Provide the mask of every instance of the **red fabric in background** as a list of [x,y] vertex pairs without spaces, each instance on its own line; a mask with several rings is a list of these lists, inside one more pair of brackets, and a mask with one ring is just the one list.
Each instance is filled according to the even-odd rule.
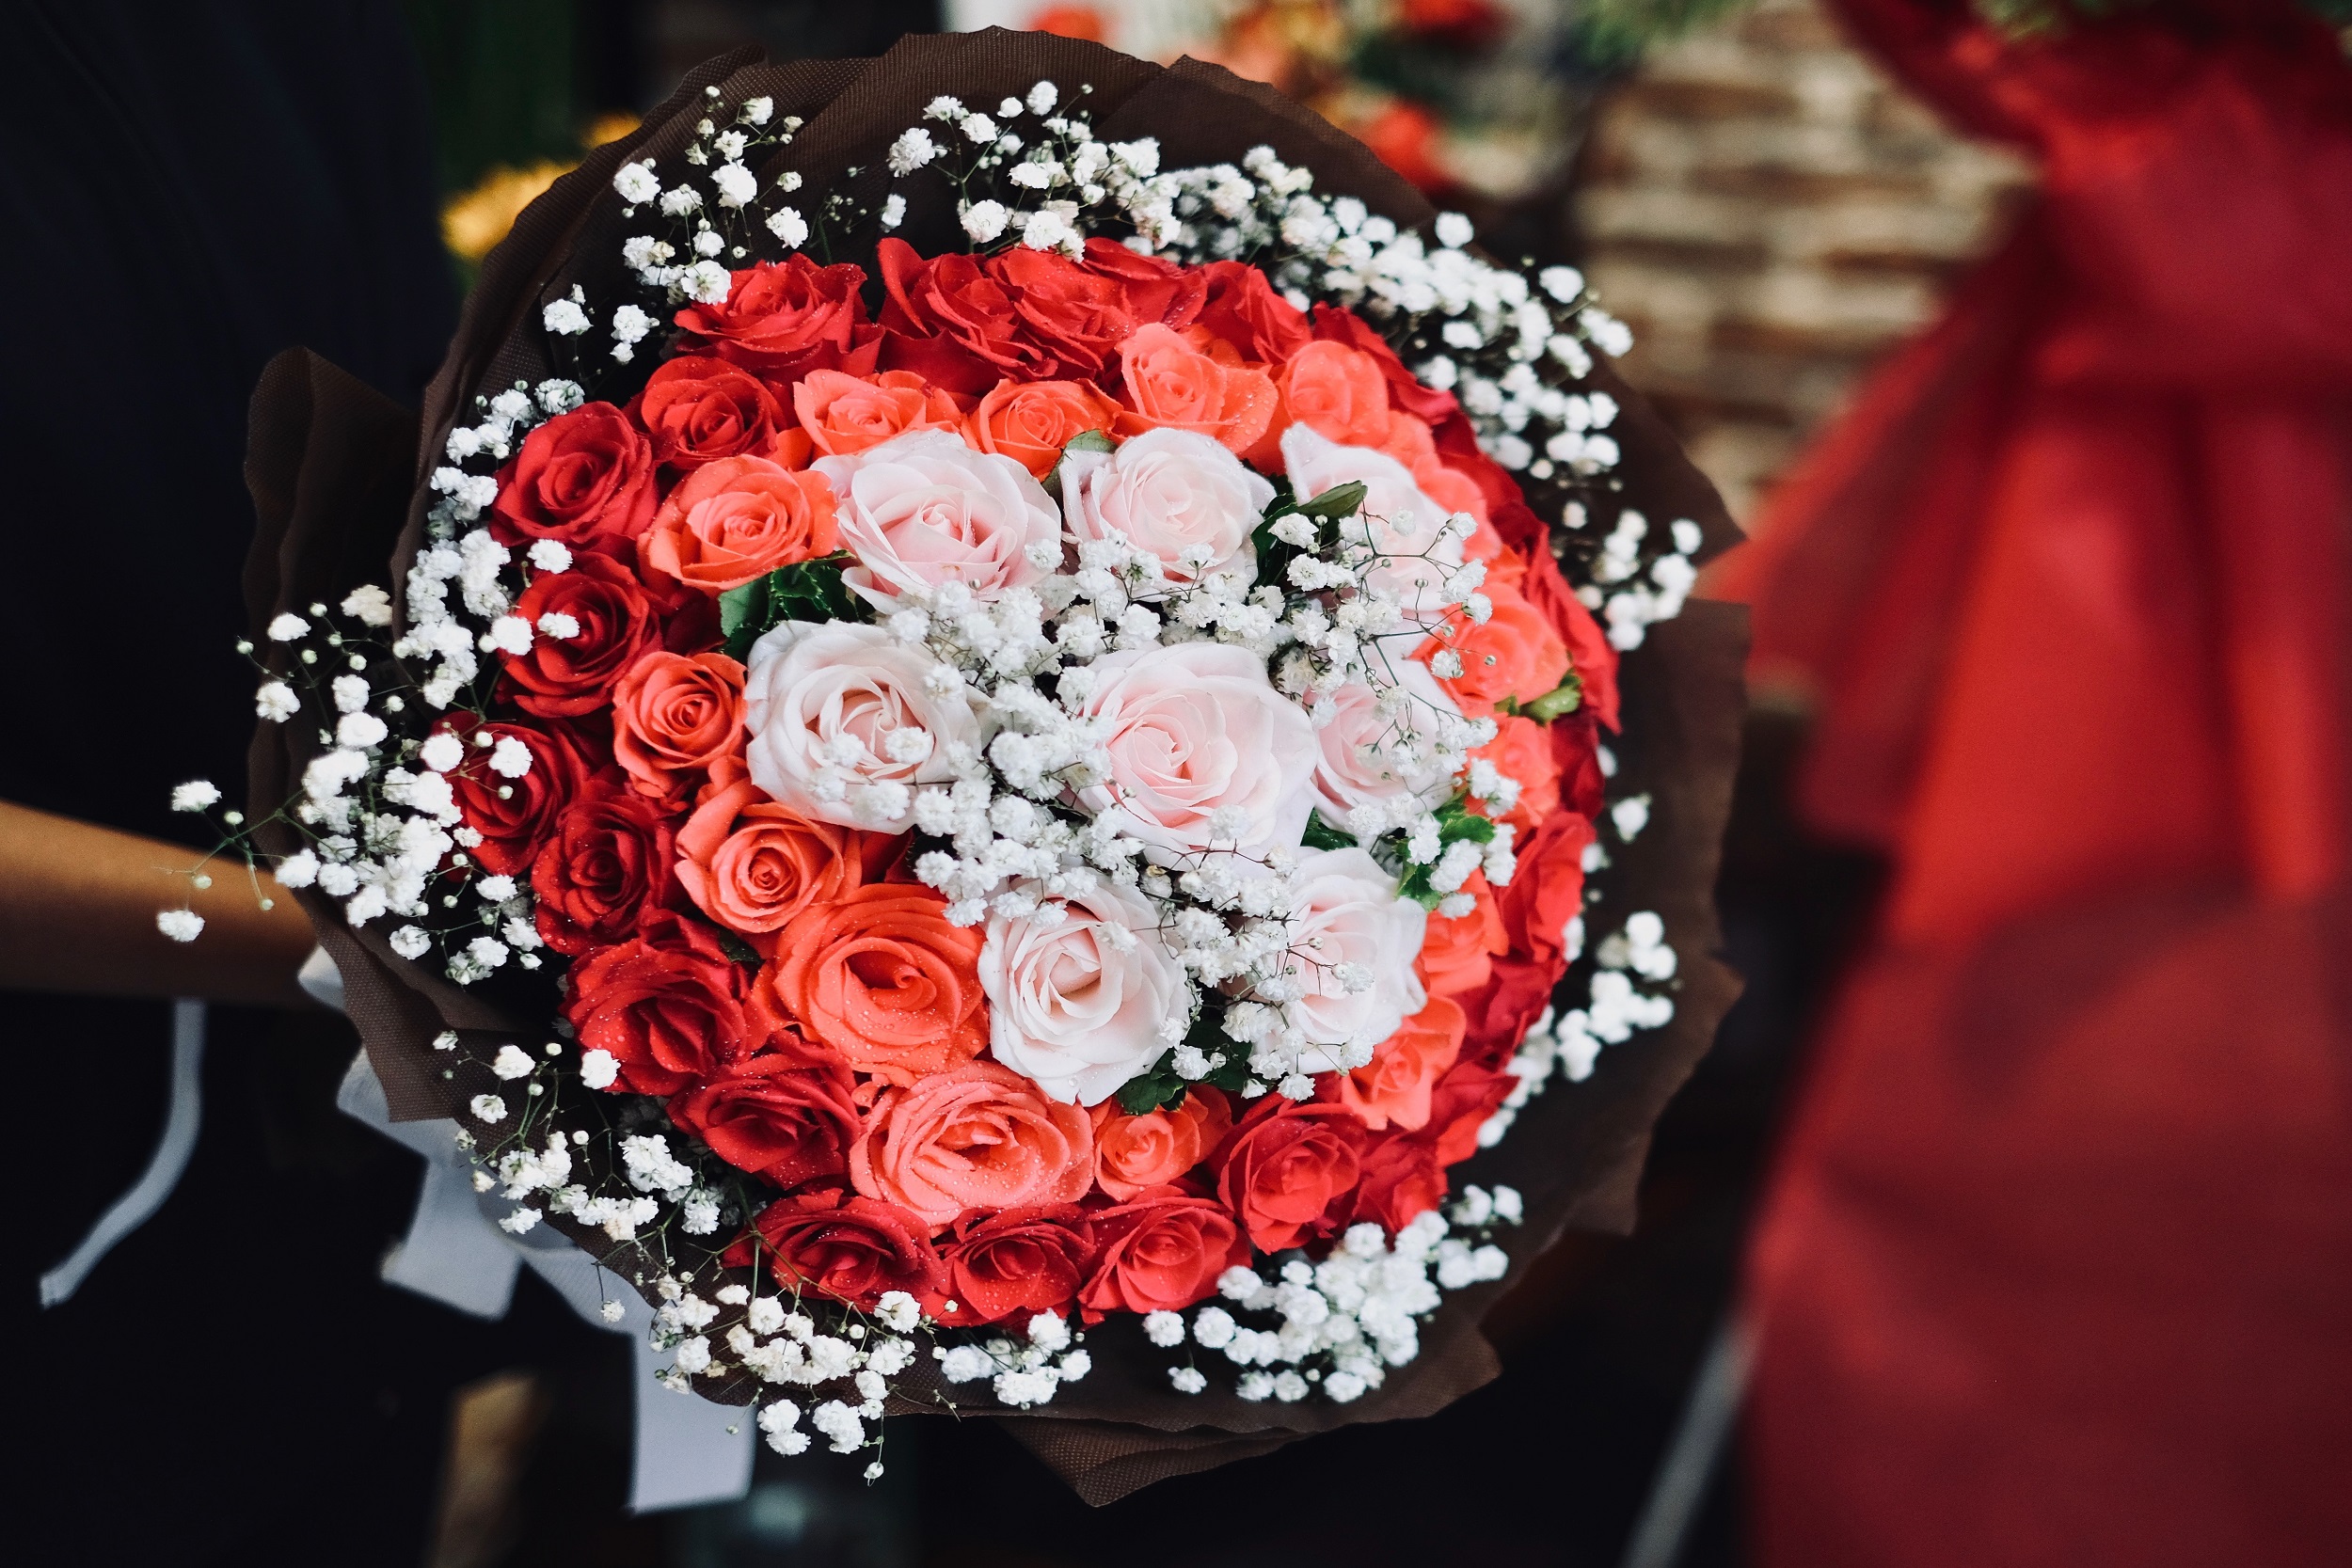
[[1894,871],[1883,928],[1819,1043],[1754,1243],[1749,1288],[1761,1336],[1750,1425],[1760,1559],[1772,1568],[1856,1564],[2303,1564],[2352,1558],[2352,899],[2345,896],[2352,524],[2352,73],[2330,34],[2283,0],[2156,0],[2055,39],[2015,43],[1979,24],[1964,0],[1838,0],[1860,40],[1964,129],[2020,146],[2041,163],[2042,199],[1933,330],[1886,367],[1774,497],[1723,588],[1754,603],[1758,671],[1801,671],[1823,696],[1803,798],[1817,826],[1884,847]]

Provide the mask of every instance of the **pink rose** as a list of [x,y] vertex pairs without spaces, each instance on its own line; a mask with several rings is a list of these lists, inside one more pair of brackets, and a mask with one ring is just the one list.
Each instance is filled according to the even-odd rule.
[[1422,945],[1427,916],[1421,904],[1398,895],[1396,880],[1362,848],[1304,851],[1293,879],[1293,948],[1314,952],[1317,961],[1299,974],[1304,995],[1283,1006],[1287,1019],[1306,1038],[1300,1067],[1309,1073],[1353,1069],[1371,1060],[1375,1049],[1425,1005],[1425,990],[1412,965]]
[[1205,436],[1176,429],[1154,429],[1127,441],[1114,453],[1073,451],[1065,456],[1062,471],[1064,511],[1072,534],[1081,542],[1118,536],[1156,558],[1169,580],[1188,583],[1231,567],[1250,575],[1256,565],[1251,535],[1276,494],[1271,483],[1249,469],[1226,448]]
[[[846,582],[881,606],[905,593],[927,598],[930,590],[950,582],[961,583],[984,601],[1013,588],[1035,585],[1060,562],[1060,521],[1041,487],[1020,462],[969,448],[960,435],[946,430],[918,430],[851,455],[820,458],[811,466],[832,484],[839,499],[836,518],[841,542],[861,562],[843,575]],[[1032,548],[1048,557],[1042,565],[1031,558]]]
[[1327,820],[1343,826],[1348,813],[1358,806],[1410,794],[1434,806],[1452,789],[1452,775],[1434,760],[1437,729],[1444,720],[1460,718],[1458,706],[1423,663],[1409,658],[1390,661],[1394,691],[1404,694],[1404,705],[1394,713],[1382,711],[1384,695],[1359,680],[1340,687],[1329,703],[1330,719],[1317,733],[1319,754],[1314,776],[1315,794]]
[[1104,721],[1111,778],[1079,791],[1080,801],[1090,813],[1114,816],[1120,831],[1139,839],[1159,858],[1170,862],[1216,848],[1255,856],[1297,846],[1312,803],[1312,776],[1318,750],[1308,715],[1273,687],[1257,657],[1231,644],[1195,642],[1113,653],[1096,662],[1099,682],[1079,707],[1080,716]]
[[875,1100],[850,1158],[852,1185],[863,1195],[902,1207],[940,1231],[968,1210],[998,1211],[1031,1206],[1073,1203],[1088,1191],[1092,1180],[1092,1126],[1086,1111],[1046,1100],[1029,1081],[993,1062],[977,1061],[920,1079],[910,1086],[883,1088]]
[[1033,916],[992,916],[977,968],[990,1006],[993,1056],[1033,1081],[1051,1098],[1091,1107],[1152,1066],[1172,1043],[1160,1031],[1172,1021],[1181,1025],[1190,1007],[1188,981],[1159,930],[1161,916],[1141,895],[1106,882],[1065,900],[1066,917],[1053,924]]
[[1303,423],[1286,430],[1280,441],[1285,468],[1295,493],[1302,501],[1351,482],[1362,482],[1368,486],[1359,517],[1346,524],[1345,535],[1378,551],[1384,559],[1367,573],[1367,583],[1395,594],[1409,618],[1431,622],[1440,618],[1438,582],[1463,563],[1467,528],[1452,526],[1453,514],[1421,491],[1408,468],[1386,452],[1335,444]]
[[787,622],[765,634],[750,650],[744,696],[745,757],[751,780],[772,799],[805,818],[889,832],[902,832],[914,824],[914,785],[951,780],[946,749],[956,742],[977,749],[984,738],[979,720],[961,695],[934,696],[924,682],[935,661],[925,652],[898,641],[880,627],[845,623]]

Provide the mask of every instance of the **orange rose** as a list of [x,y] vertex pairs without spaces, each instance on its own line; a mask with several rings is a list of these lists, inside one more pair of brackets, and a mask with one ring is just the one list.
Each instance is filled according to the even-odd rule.
[[958,430],[962,422],[954,400],[945,391],[928,385],[922,377],[909,371],[887,371],[866,378],[828,371],[815,371],[794,388],[791,400],[800,423],[817,451],[827,455],[847,455],[873,448],[910,431],[928,429]]
[[969,1061],[965,1065],[879,1092],[850,1154],[850,1180],[859,1193],[899,1206],[920,1217],[938,1233],[965,1212],[1073,1203],[1087,1191],[1092,1175],[1091,1120],[1083,1109],[1046,1099],[1031,1081],[992,1061]]
[[961,1067],[977,1055],[989,1036],[986,1006],[976,966],[984,937],[978,928],[952,927],[945,918],[946,899],[927,888],[882,882],[858,887],[840,898],[808,907],[783,927],[775,940],[776,959],[763,970],[760,982],[810,1036],[840,1052],[853,1069],[900,1085]]
[[1488,761],[1502,774],[1518,783],[1521,789],[1511,810],[1500,816],[1499,820],[1514,824],[1524,837],[1561,805],[1561,769],[1550,730],[1534,720],[1504,714],[1497,717],[1498,733],[1494,740],[1471,752],[1472,757]]
[[1179,1104],[1138,1116],[1122,1114],[1114,1096],[1092,1107],[1096,1183],[1105,1195],[1124,1202],[1150,1187],[1171,1183],[1199,1164],[1231,1129],[1232,1112],[1221,1091],[1204,1086],[1190,1089]]
[[1140,326],[1118,347],[1122,375],[1118,435],[1123,437],[1156,428],[1177,428],[1209,436],[1237,453],[1249,451],[1265,436],[1279,403],[1271,378],[1263,368],[1244,365],[1233,347],[1196,327],[1182,334],[1156,324]]
[[1570,665],[1566,647],[1550,623],[1514,589],[1490,580],[1484,588],[1493,610],[1486,623],[1474,623],[1457,611],[1415,651],[1414,657],[1427,662],[1448,648],[1460,655],[1461,674],[1438,677],[1468,717],[1487,717],[1505,697],[1525,705],[1559,688]]
[[711,768],[711,786],[675,837],[677,883],[713,921],[744,936],[764,957],[775,957],[775,932],[812,905],[835,901],[879,875],[900,846],[899,838],[805,819],[770,800],[745,777],[741,762],[728,756]]
[[1020,462],[1041,481],[1054,469],[1069,441],[1089,431],[1110,432],[1115,426],[1120,410],[1098,389],[1088,383],[1056,380],[1023,383],[1003,379],[984,397],[963,423],[964,439],[978,451],[1003,454]]
[[1337,1100],[1376,1132],[1392,1126],[1407,1131],[1421,1130],[1430,1118],[1432,1088],[1457,1058],[1465,1039],[1467,1018],[1461,1006],[1444,996],[1433,996],[1420,1012],[1406,1019],[1395,1033],[1376,1048],[1371,1063],[1335,1077]]
[[617,682],[612,695],[613,752],[638,794],[663,800],[681,800],[717,759],[740,752],[743,741],[743,666],[720,652],[688,656],[658,651],[643,655]]
[[1391,420],[1387,379],[1377,360],[1359,350],[1335,341],[1318,341],[1306,344],[1282,366],[1277,384],[1281,402],[1274,434],[1293,423],[1302,423],[1342,445],[1380,450],[1389,438]]
[[1492,892],[1482,872],[1473,871],[1460,891],[1472,895],[1476,905],[1470,913],[1454,918],[1434,913],[1427,920],[1422,948],[1415,966],[1432,995],[1459,995],[1482,988],[1491,976],[1493,957],[1507,951],[1508,942]]
[[830,554],[838,547],[834,491],[822,478],[759,456],[740,456],[709,463],[689,475],[671,494],[637,544],[640,562],[647,570],[714,595],[755,579],[781,566]]

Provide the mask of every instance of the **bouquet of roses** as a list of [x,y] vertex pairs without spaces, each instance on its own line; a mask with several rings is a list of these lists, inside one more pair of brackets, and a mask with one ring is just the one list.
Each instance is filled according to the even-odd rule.
[[[997,35],[909,43],[878,63],[717,63],[533,207],[488,265],[425,418],[421,483],[352,431],[402,428],[315,361],[285,361],[257,403],[255,824],[236,829],[317,917],[396,1114],[453,1117],[505,1228],[559,1227],[655,1306],[675,1387],[744,1404],[781,1451],[875,1445],[885,1410],[971,1408],[1063,1417],[1042,1447],[1099,1497],[1348,1417],[1431,1409],[1493,1371],[1460,1296],[1501,1280],[1566,1223],[1621,1223],[1645,1129],[1728,1001],[1705,896],[1729,771],[1737,635],[1671,636],[1721,509],[1590,350],[1623,345],[1573,271],[1502,267],[1352,145],[1263,90],[1189,63],[1166,72],[1080,43]],[[1588,1101],[1530,1132],[1555,1079]],[[1686,514],[1648,520],[1627,483]]]

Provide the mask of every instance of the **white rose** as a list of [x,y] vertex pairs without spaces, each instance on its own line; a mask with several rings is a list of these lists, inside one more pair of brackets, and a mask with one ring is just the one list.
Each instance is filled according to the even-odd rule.
[[[1118,535],[1158,559],[1170,581],[1190,582],[1231,567],[1253,575],[1256,561],[1250,536],[1275,496],[1275,488],[1219,442],[1195,432],[1157,428],[1125,442],[1115,453],[1075,451],[1066,454],[1062,470],[1064,511],[1072,535],[1081,542]],[[1208,562],[1197,570],[1183,563],[1186,552],[1198,546],[1208,550]]]
[[[1289,1021],[1306,1038],[1300,1068],[1311,1074],[1360,1064],[1409,1017],[1424,1006],[1427,994],[1413,966],[1422,945],[1427,916],[1421,904],[1399,895],[1396,881],[1361,848],[1305,852],[1293,880],[1295,965],[1304,995],[1284,1006]],[[1371,982],[1365,989],[1349,993],[1338,969],[1343,964],[1359,966]]]
[[[1390,661],[1394,682],[1389,689],[1403,696],[1403,706],[1392,715],[1381,712],[1382,693],[1357,680],[1341,687],[1329,704],[1329,720],[1317,731],[1320,753],[1315,771],[1315,792],[1327,818],[1338,825],[1355,806],[1410,793],[1434,805],[1450,788],[1453,775],[1434,762],[1434,736],[1441,717],[1460,717],[1459,707],[1421,660],[1406,658]],[[1420,753],[1401,767],[1396,755],[1400,742],[1410,743]]]
[[1453,514],[1422,493],[1408,469],[1393,457],[1378,451],[1338,445],[1304,424],[1295,424],[1285,431],[1279,443],[1294,493],[1303,501],[1354,481],[1367,485],[1360,520],[1350,523],[1345,535],[1380,552],[1386,559],[1366,574],[1367,584],[1394,594],[1409,618],[1435,620],[1438,614],[1438,583],[1464,562],[1464,531],[1441,532]]
[[952,432],[923,429],[853,454],[821,458],[811,466],[832,484],[839,501],[836,519],[842,543],[861,562],[844,574],[845,582],[885,609],[896,596],[959,581],[985,602],[1013,587],[1035,585],[1048,574],[1027,558],[1028,547],[1041,543],[1059,549],[1060,524],[1047,495],[1026,469],[1010,458],[974,451]]
[[978,964],[979,978],[990,1005],[993,1054],[998,1062],[1030,1078],[1053,1099],[1091,1106],[1152,1066],[1168,1047],[1158,1032],[1164,1020],[1184,1018],[1189,1000],[1186,976],[1156,929],[1160,918],[1148,901],[1133,891],[1107,885],[1068,902],[1068,919],[1051,926],[1033,917],[991,917]]
[[930,656],[900,643],[880,627],[842,623],[786,622],[761,637],[750,650],[746,683],[747,761],[752,781],[776,800],[811,818],[886,832],[902,832],[913,824],[913,786],[951,779],[946,749],[957,742],[977,749],[987,736],[971,703],[960,696],[934,697],[924,686]]
[[1099,681],[1080,713],[1103,721],[1110,779],[1079,791],[1080,804],[1098,816],[1113,816],[1120,831],[1140,840],[1164,863],[1198,854],[1215,846],[1253,857],[1297,847],[1311,807],[1316,742],[1305,712],[1272,687],[1258,657],[1232,645],[1198,642],[1114,653],[1094,663]]

